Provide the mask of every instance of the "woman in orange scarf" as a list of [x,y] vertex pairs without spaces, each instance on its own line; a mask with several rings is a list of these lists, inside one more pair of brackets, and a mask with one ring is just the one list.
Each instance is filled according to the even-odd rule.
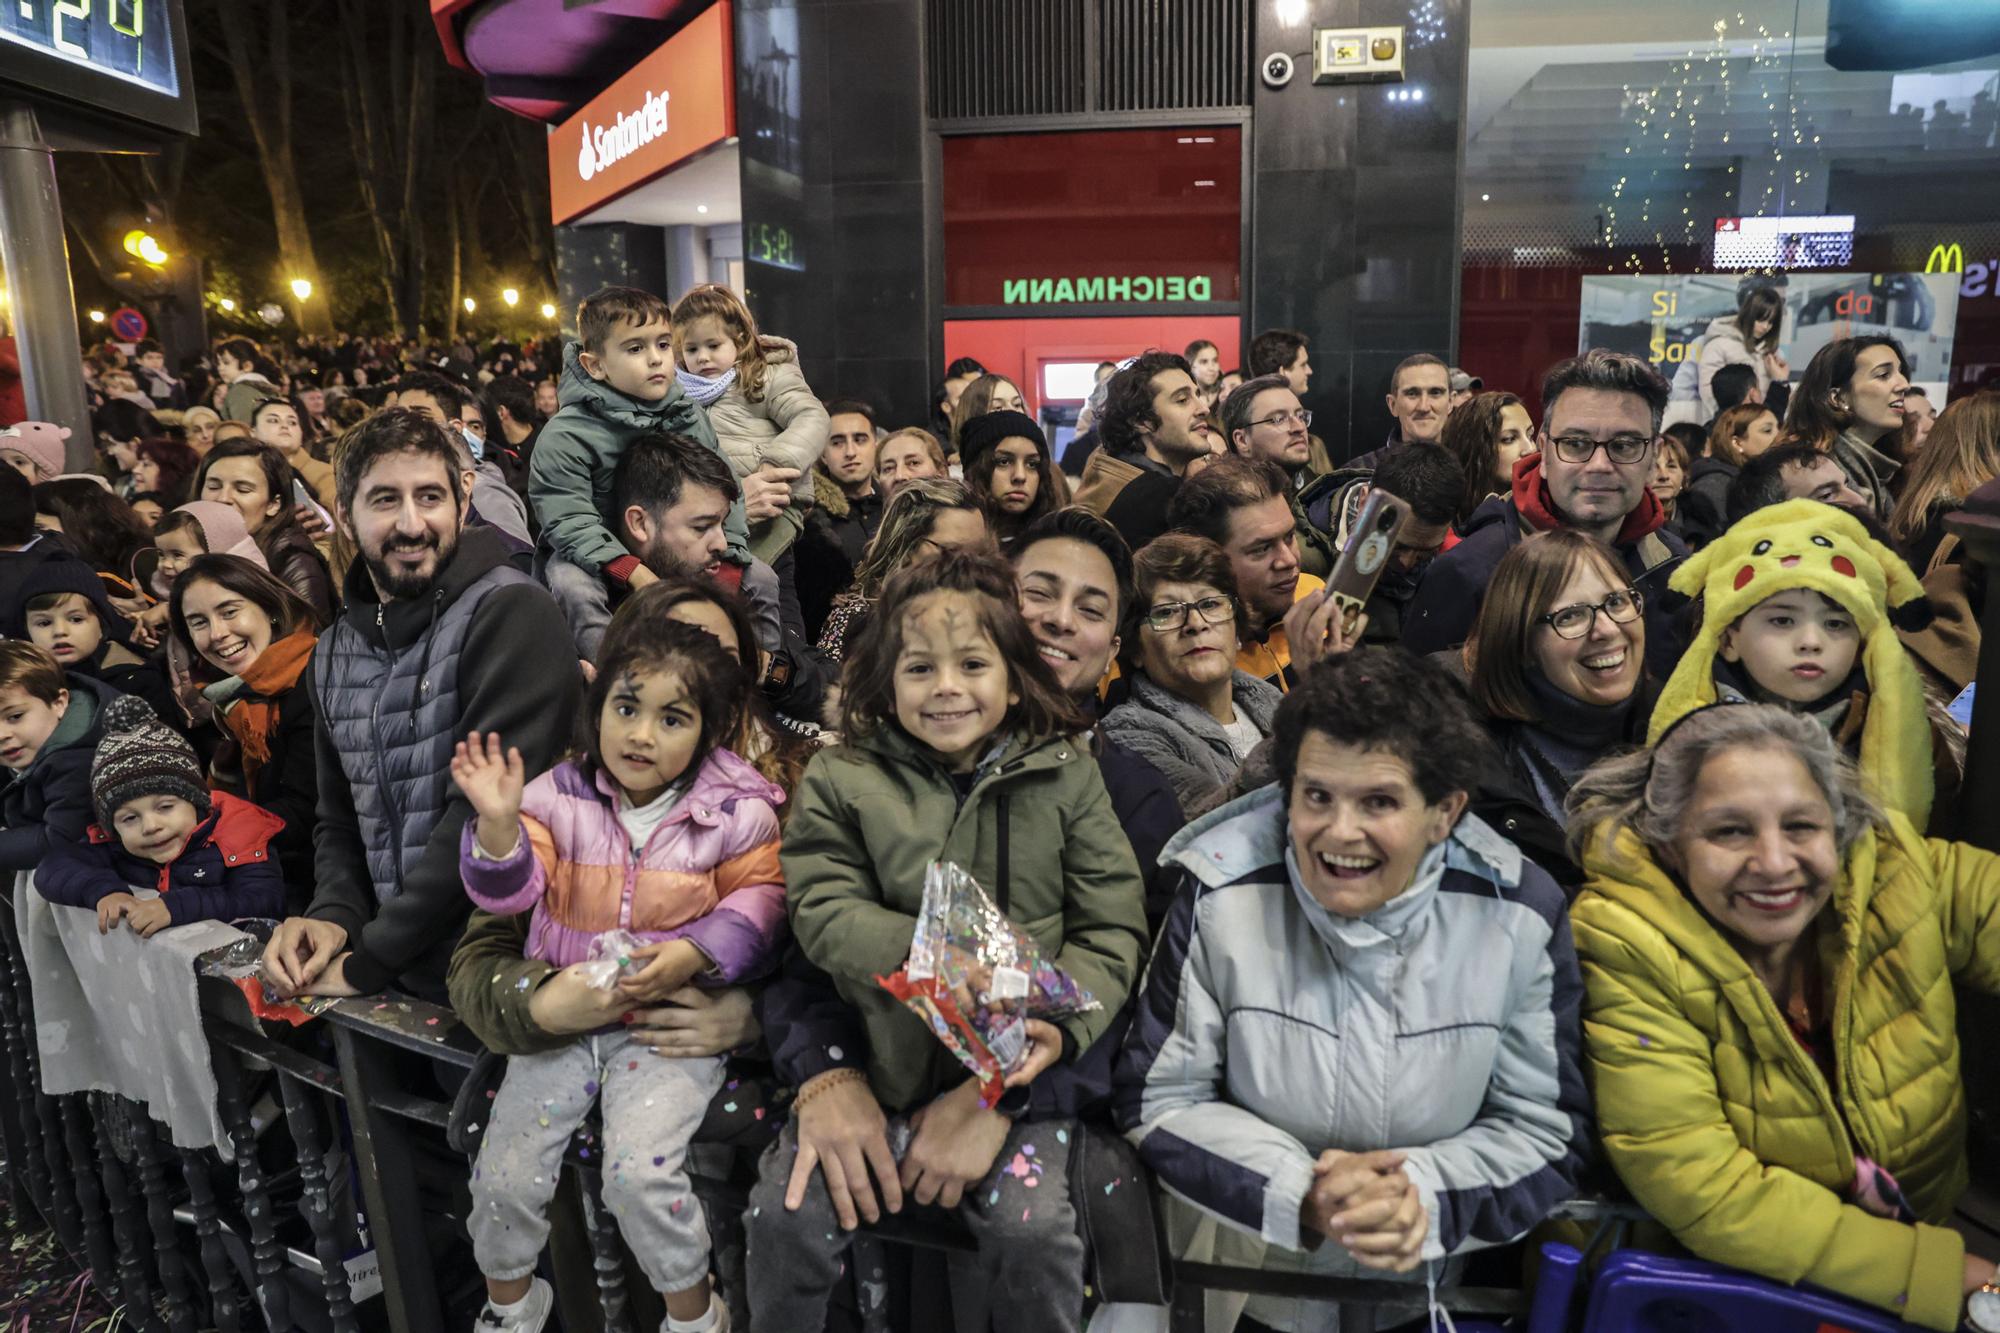
[[288,914],[305,909],[314,887],[312,834],[317,798],[313,702],[302,680],[320,628],[310,607],[269,572],[240,557],[213,553],[195,557],[172,585],[169,613],[174,631],[196,663],[194,675],[232,743],[222,746],[211,769],[211,784],[251,801],[284,819],[285,827],[271,842],[285,877]]

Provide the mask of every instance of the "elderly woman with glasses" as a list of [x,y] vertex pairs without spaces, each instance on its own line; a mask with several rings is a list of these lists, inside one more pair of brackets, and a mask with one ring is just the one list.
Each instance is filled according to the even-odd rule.
[[1683,716],[1652,749],[1598,765],[1573,789],[1571,827],[1589,876],[1570,913],[1585,989],[1584,1034],[1603,1152],[1635,1199],[1693,1253],[1786,1284],[1808,1283],[1881,1309],[1918,1328],[2000,1330],[1994,1263],[1969,1252],[1951,1217],[1969,1179],[1956,992],[2000,989],[2000,856],[1963,844],[1923,838],[1903,815],[1880,808],[1822,723],[1772,704],[1716,704]]
[[1146,759],[1168,779],[1183,809],[1193,814],[1211,805],[1224,794],[1244,758],[1268,733],[1282,694],[1278,689],[1234,667],[1247,626],[1229,558],[1215,542],[1178,532],[1160,537],[1143,548],[1134,559],[1135,593],[1121,645],[1120,662],[1130,697],[1103,717],[1102,729],[1109,738]]
[[1497,822],[1502,832],[1532,852],[1559,881],[1572,885],[1578,880],[1564,853],[1564,805],[1575,779],[1600,758],[1643,741],[1655,693],[1646,678],[1644,601],[1615,552],[1598,539],[1567,528],[1523,540],[1502,558],[1464,651],[1471,695],[1503,757],[1503,769],[1484,784],[1488,796],[1506,795],[1509,809]]

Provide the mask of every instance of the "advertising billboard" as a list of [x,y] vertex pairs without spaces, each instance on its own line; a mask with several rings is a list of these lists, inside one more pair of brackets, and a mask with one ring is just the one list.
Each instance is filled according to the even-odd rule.
[[1579,330],[1579,351],[1598,346],[1646,357],[1674,386],[1666,421],[1702,421],[1696,370],[1702,346],[1712,320],[1735,314],[1740,293],[1758,285],[1776,287],[1786,300],[1779,348],[1796,383],[1812,356],[1831,341],[1850,336],[1888,335],[1900,341],[1908,358],[1910,379],[1942,407],[1950,368],[1960,286],[1956,273],[1794,273],[1785,275],[1681,274],[1657,275],[1587,275],[1583,278]]

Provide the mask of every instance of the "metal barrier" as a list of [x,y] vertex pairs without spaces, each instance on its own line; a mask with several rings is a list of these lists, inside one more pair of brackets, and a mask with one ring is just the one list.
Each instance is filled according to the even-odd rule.
[[[11,1096],[0,1096],[0,1130],[8,1165],[6,1187],[16,1218],[39,1217],[142,1333],[297,1328],[361,1333],[346,1254],[364,1233],[338,1210],[339,1184],[326,1169],[330,1148],[350,1143],[368,1240],[379,1264],[384,1317],[392,1333],[432,1333],[453,1326],[464,1312],[447,1309],[424,1204],[422,1136],[441,1138],[451,1117],[450,1087],[472,1072],[484,1049],[451,1010],[412,999],[378,996],[338,1001],[303,1033],[248,1029],[224,1014],[241,1000],[232,983],[209,977],[201,981],[205,1028],[217,1081],[219,1113],[234,1155],[176,1149],[139,1104],[99,1094],[42,1094],[30,986],[5,893],[0,892],[0,1041],[11,1077]],[[1173,1333],[1199,1331],[1204,1290],[1281,1294],[1331,1302],[1356,1333],[1425,1311],[1423,1287],[1174,1261]],[[566,1167],[579,1173],[599,1310],[607,1333],[633,1333],[622,1246],[586,1148],[573,1147]],[[733,1253],[719,1284],[741,1313],[741,1217],[747,1194],[740,1180],[694,1172],[695,1188],[709,1214],[718,1259]],[[857,1233],[857,1242],[960,1254],[971,1250],[967,1233],[928,1217],[902,1217]],[[1438,1294],[1452,1314],[1513,1314],[1526,1309],[1524,1293],[1510,1289],[1452,1288]],[[279,1139],[261,1144],[254,1101],[281,1109],[289,1149],[281,1166],[267,1161]],[[1560,1214],[1609,1226],[1632,1211],[1581,1200]],[[1120,1234],[1120,1244],[1161,1246],[1157,1214],[1148,1235]],[[458,1191],[470,1182],[462,1157],[452,1166]],[[177,1160],[185,1191],[168,1177]]]

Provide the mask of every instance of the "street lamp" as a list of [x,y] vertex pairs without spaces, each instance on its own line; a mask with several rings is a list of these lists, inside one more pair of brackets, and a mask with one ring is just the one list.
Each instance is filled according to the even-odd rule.
[[556,316],[557,312],[555,305],[553,303],[545,302],[540,305],[540,314],[545,319],[553,320]]
[[517,289],[511,287],[503,289],[501,294],[503,302],[510,308],[516,306],[519,300],[519,293]]
[[466,296],[462,302],[464,310],[469,314],[473,313],[476,308],[476,302],[474,298],[470,296]]
[[237,307],[237,303],[231,298],[224,297],[219,299],[218,305],[221,310],[226,313],[233,313]]
[[310,299],[313,291],[313,284],[307,279],[301,277],[291,280],[290,287],[291,291],[298,300],[303,301]]
[[100,324],[104,322],[106,318],[105,312],[100,309],[92,309],[88,311],[88,317],[91,322],[95,324]]

